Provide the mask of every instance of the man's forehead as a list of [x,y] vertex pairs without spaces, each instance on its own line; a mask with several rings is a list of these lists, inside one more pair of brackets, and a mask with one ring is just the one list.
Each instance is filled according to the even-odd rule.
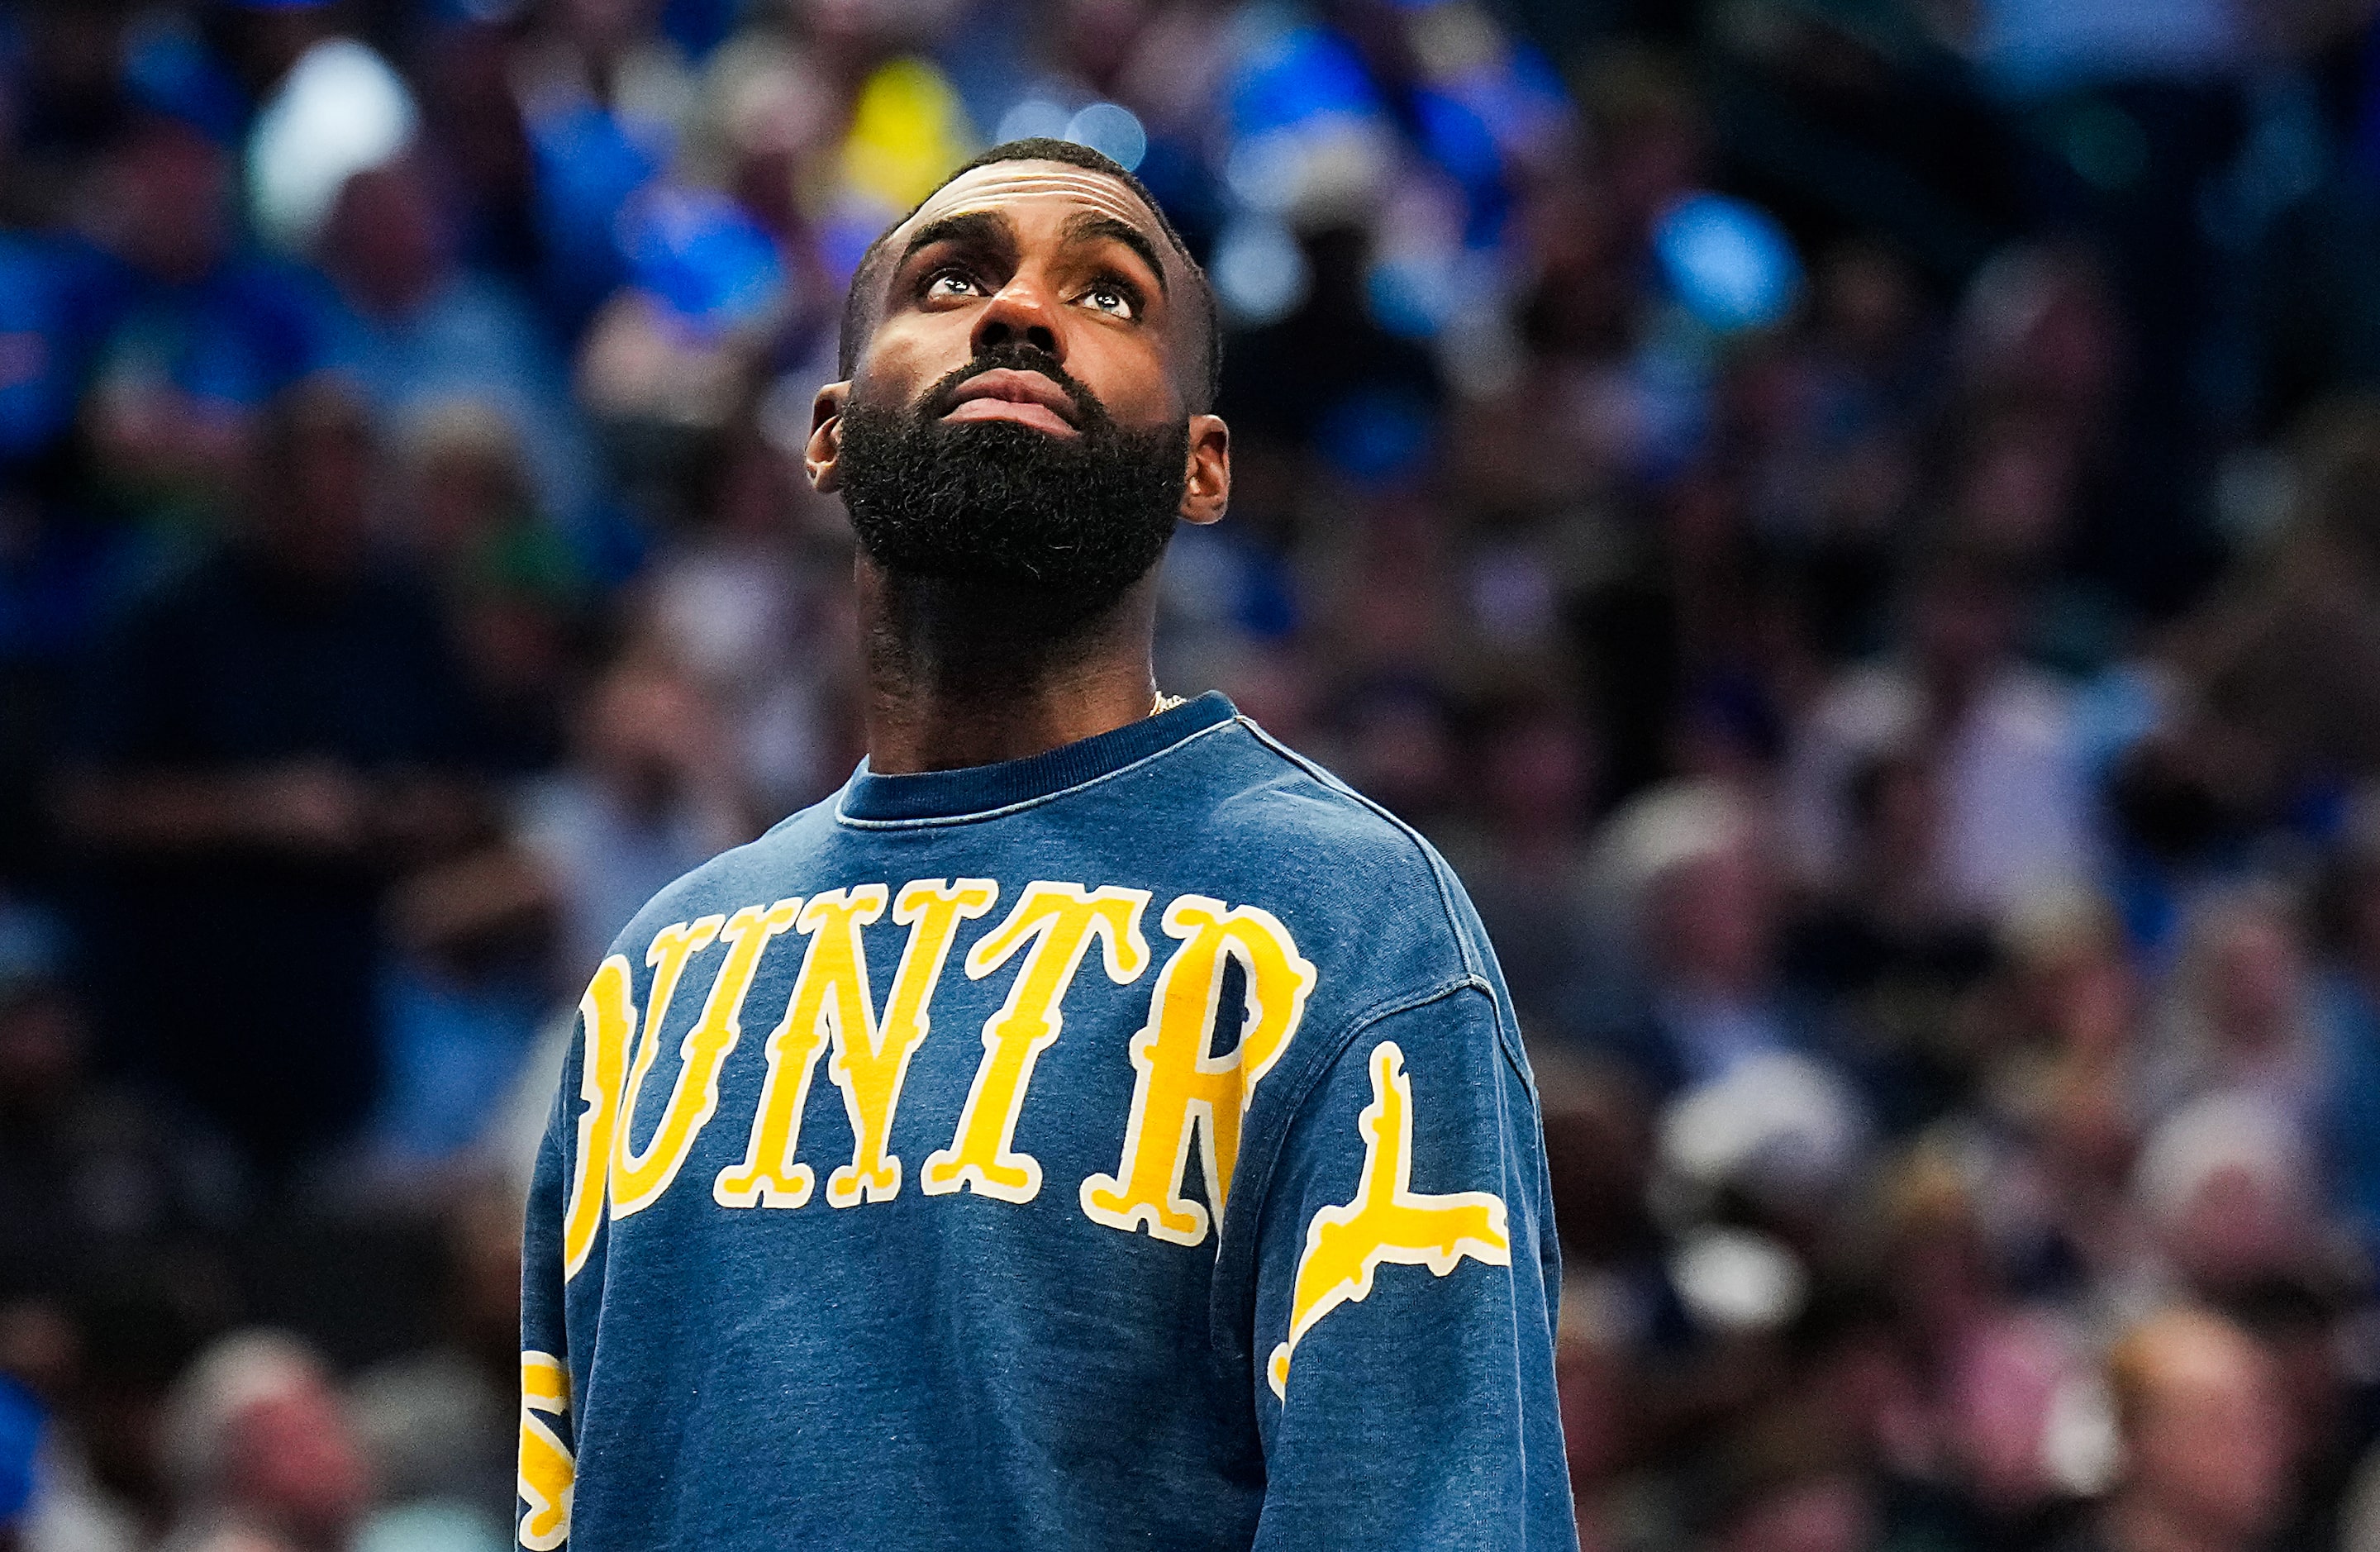
[[1007,208],[1025,201],[1049,201],[1075,206],[1087,212],[1113,217],[1148,233],[1162,252],[1166,245],[1152,212],[1135,192],[1110,174],[1052,161],[1017,161],[992,164],[963,174],[934,193],[891,236],[894,241],[925,224],[953,215]]

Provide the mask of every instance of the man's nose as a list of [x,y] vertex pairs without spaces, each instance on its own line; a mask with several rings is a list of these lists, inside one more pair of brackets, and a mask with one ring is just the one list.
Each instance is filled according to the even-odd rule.
[[1028,345],[1063,361],[1054,298],[1036,281],[1020,273],[991,297],[977,319],[970,344],[977,356],[999,346]]

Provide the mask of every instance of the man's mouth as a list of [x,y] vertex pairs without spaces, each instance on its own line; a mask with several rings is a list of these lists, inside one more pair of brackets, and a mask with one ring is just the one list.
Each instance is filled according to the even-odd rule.
[[947,421],[1011,420],[1060,437],[1079,435],[1075,408],[1070,396],[1058,384],[1039,372],[1002,368],[984,371],[964,382],[953,394],[953,406],[941,418]]

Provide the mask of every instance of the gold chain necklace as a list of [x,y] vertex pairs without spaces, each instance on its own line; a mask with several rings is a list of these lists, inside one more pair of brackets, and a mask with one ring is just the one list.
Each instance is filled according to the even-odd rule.
[[1184,697],[1169,695],[1160,690],[1155,692],[1152,706],[1148,714],[1152,717],[1184,704]]

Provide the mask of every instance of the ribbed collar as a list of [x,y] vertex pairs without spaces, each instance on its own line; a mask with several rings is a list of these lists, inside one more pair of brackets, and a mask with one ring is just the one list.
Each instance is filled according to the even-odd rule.
[[1220,691],[1210,691],[1169,710],[1030,758],[941,771],[891,775],[873,773],[864,758],[838,799],[839,817],[864,823],[921,821],[984,815],[1060,794],[1112,773],[1168,749],[1238,715],[1232,704]]

